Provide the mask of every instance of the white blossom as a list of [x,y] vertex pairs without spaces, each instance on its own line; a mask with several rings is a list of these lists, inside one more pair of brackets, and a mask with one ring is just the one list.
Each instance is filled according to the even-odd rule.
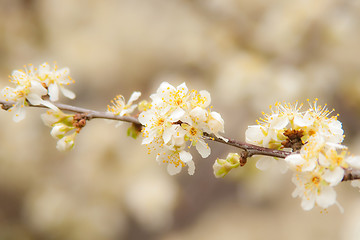
[[348,157],[347,147],[340,145],[344,138],[341,122],[337,120],[337,116],[329,116],[334,111],[329,111],[326,106],[321,106],[317,104],[317,98],[315,101],[309,104],[310,108],[304,111],[300,111],[302,105],[294,104],[281,104],[277,103],[274,108],[270,107],[273,113],[269,114],[262,113],[265,116],[258,121],[258,125],[249,126],[246,132],[246,142],[268,148],[294,152],[282,160],[267,157],[260,160],[256,164],[258,168],[264,169],[271,165],[280,168],[281,165],[277,166],[275,162],[284,162],[287,166],[294,173],[293,182],[296,187],[293,193],[294,197],[300,197],[302,201],[301,205],[304,210],[310,210],[316,205],[326,208],[336,203],[336,193],[333,187],[339,184],[344,177],[346,169],[350,166],[355,168],[360,167],[360,161],[358,157]]
[[319,171],[309,172],[295,173],[292,180],[296,187],[292,195],[294,197],[299,197],[302,199],[301,206],[304,210],[310,210],[316,205],[323,208],[327,208],[332,205],[336,203],[336,193],[334,189],[323,179],[323,177]]
[[[168,163],[168,171],[172,174],[178,173],[185,165],[189,166],[189,173],[192,173],[195,167],[193,161],[188,161],[191,155],[183,149],[186,147],[190,148],[194,146],[201,156],[205,158],[209,156],[211,152],[210,148],[204,140],[203,136],[204,132],[218,136],[224,132],[224,121],[219,113],[211,111],[212,106],[209,106],[211,101],[210,95],[207,91],[203,90],[199,92],[195,90],[189,90],[184,82],[176,87],[166,82],[162,82],[154,95],[153,93],[150,97],[153,102],[145,104],[140,108],[145,110],[139,114],[139,122],[144,126],[142,130],[144,138],[142,142],[148,146],[149,151],[155,150],[162,153],[156,158]],[[170,157],[170,161],[165,159]]]
[[68,98],[73,99],[75,98],[75,94],[71,91],[65,88],[67,86],[74,82],[74,81],[69,75],[70,71],[69,68],[66,68],[58,69],[58,67],[55,63],[53,68],[51,69],[50,65],[46,62],[42,64],[41,64],[38,70],[37,75],[40,80],[40,81],[44,82],[48,89],[48,93],[51,101],[57,101],[59,98],[59,92],[61,92],[64,96]]
[[7,101],[13,101],[15,102],[13,106],[10,110],[15,112],[13,119],[15,122],[19,122],[25,118],[25,107],[29,105],[29,103],[35,105],[43,105],[50,108],[54,110],[59,110],[56,106],[49,101],[43,100],[43,96],[47,95],[47,89],[42,85],[40,81],[37,77],[34,69],[30,64],[29,69],[25,66],[25,71],[19,70],[15,70],[10,77],[10,81],[15,84],[14,88],[8,86],[1,90],[1,94],[5,99]]
[[[127,103],[126,104],[125,98],[121,95],[116,96],[111,102],[113,106],[108,105],[108,109],[107,112],[109,112],[115,115],[120,116],[130,116],[138,106],[137,104],[132,104],[141,96],[141,92],[137,91],[133,92],[129,99]],[[117,127],[119,126],[123,123],[119,121],[116,126]]]

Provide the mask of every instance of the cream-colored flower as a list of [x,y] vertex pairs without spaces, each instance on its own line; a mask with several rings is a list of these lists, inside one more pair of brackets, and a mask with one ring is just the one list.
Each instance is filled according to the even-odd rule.
[[[111,102],[113,106],[108,105],[108,109],[107,112],[109,112],[115,115],[120,116],[130,116],[138,106],[137,104],[132,104],[141,96],[141,92],[137,91],[133,92],[129,99],[127,103],[125,102],[125,98],[121,95],[116,96]],[[123,123],[119,121],[116,125],[117,128],[119,126]]]
[[10,81],[16,85],[14,88],[8,86],[1,90],[1,95],[4,97],[6,101],[13,101],[15,102],[13,106],[10,110],[15,112],[13,119],[16,123],[24,119],[26,114],[25,107],[29,105],[29,103],[33,105],[43,105],[54,110],[59,110],[56,106],[49,101],[43,100],[43,96],[47,95],[47,90],[36,77],[33,67],[30,65],[28,70],[25,65],[25,71],[19,70],[15,70],[10,77]]
[[[209,146],[204,140],[203,136],[204,132],[220,137],[219,133],[224,132],[224,121],[219,113],[211,111],[211,107],[209,107],[211,101],[210,94],[205,90],[198,92],[194,90],[189,91],[185,83],[183,83],[176,87],[166,82],[162,82],[154,95],[150,96],[152,103],[144,102],[141,106],[142,111],[139,116],[140,123],[144,126],[142,130],[144,138],[142,143],[147,145],[150,151],[155,150],[162,153],[158,158],[162,159],[166,158],[166,154],[171,158],[170,162],[174,162],[179,163],[179,158],[182,163],[186,163],[192,169],[193,162],[186,162],[187,151],[178,149],[194,146],[203,158],[209,157],[211,151]],[[174,173],[178,172],[181,164],[169,165],[169,172]]]
[[316,205],[323,208],[327,208],[332,205],[337,203],[336,200],[336,194],[335,190],[331,187],[329,183],[324,180],[322,169],[317,169],[316,171],[306,172],[299,173],[299,172],[295,173],[292,180],[296,187],[292,195],[294,197],[300,197],[302,200],[301,205],[304,210],[310,210]]
[[51,101],[57,101],[59,98],[59,92],[61,92],[64,96],[68,98],[73,99],[75,98],[75,94],[71,91],[65,88],[67,86],[74,82],[74,81],[69,75],[70,71],[69,68],[66,68],[58,69],[58,67],[55,63],[53,68],[51,68],[49,64],[46,62],[42,64],[41,64],[38,70],[37,75],[37,76],[40,80],[42,82],[47,86],[48,90],[48,94],[50,98]]

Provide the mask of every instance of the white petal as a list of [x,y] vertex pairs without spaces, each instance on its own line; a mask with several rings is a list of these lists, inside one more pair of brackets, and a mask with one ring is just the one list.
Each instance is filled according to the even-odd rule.
[[21,107],[20,106],[13,108],[15,109],[13,117],[13,121],[15,122],[19,122],[25,118],[26,114],[26,112],[25,107]]
[[313,171],[317,165],[316,159],[314,158],[315,159],[310,159],[301,167],[302,171],[307,172]]
[[157,94],[162,95],[167,92],[170,91],[174,91],[175,89],[176,88],[167,82],[162,82],[157,90]]
[[60,139],[65,136],[63,135],[66,133],[65,129],[66,131],[66,126],[63,125],[65,124],[57,123],[59,124],[55,124],[50,133],[51,136],[56,139]]
[[169,127],[164,129],[163,136],[164,143],[166,144],[170,141],[172,137],[175,133],[175,130],[177,126],[173,125],[169,128]]
[[48,93],[50,97],[50,100],[53,101],[53,102],[58,100],[59,98],[59,88],[57,84],[56,83],[54,84],[50,84],[48,87]]
[[195,172],[195,165],[193,161],[191,161],[187,163],[188,167],[188,173],[189,175],[193,175]]
[[209,94],[209,92],[205,90],[201,90],[199,93],[202,99],[205,99],[205,101],[202,106],[203,107],[205,108],[209,106],[211,102],[210,92]]
[[60,69],[55,72],[55,75],[59,84],[60,83],[66,84],[69,80],[70,79],[66,78],[70,73],[70,69],[66,67],[61,69]]
[[135,101],[141,96],[141,92],[137,91],[135,91],[135,93],[134,91],[130,97],[129,102],[128,100],[128,105],[130,105]]
[[315,203],[315,197],[313,196],[307,196],[302,198],[301,206],[304,210],[308,211],[312,209],[314,207]]
[[292,154],[288,156],[285,159],[286,162],[294,166],[301,165],[305,163],[307,161],[299,154]]
[[259,125],[251,125],[253,126],[248,126],[248,128],[245,133],[246,141],[248,143],[259,145],[263,140],[264,136]]
[[144,111],[139,115],[138,119],[142,125],[147,125],[150,121],[150,120],[154,118],[154,116],[155,116],[153,111],[149,110],[148,111]]
[[66,136],[64,137],[59,140],[58,141],[56,147],[59,151],[67,151],[71,150],[74,146],[74,140],[72,136]]
[[50,67],[48,63],[46,62],[44,63],[39,66],[39,70],[38,71],[41,76],[49,73],[50,71]]
[[55,111],[59,111],[58,107],[55,106],[55,105],[48,101],[42,100],[40,104],[41,104]]
[[328,125],[330,129],[331,132],[336,135],[343,135],[342,123],[341,122],[337,120],[332,120],[334,121],[331,121]]
[[42,96],[35,94],[31,93],[26,96],[26,97],[29,102],[34,105],[40,105],[44,100],[40,97]]
[[176,122],[178,121],[184,116],[185,112],[182,108],[178,108],[169,116],[169,120],[172,122]]
[[181,161],[183,161],[183,162],[188,164],[188,163],[192,161],[192,155],[190,153],[183,150],[184,151],[179,152],[179,156]]
[[346,158],[346,162],[352,167],[360,169],[360,156],[353,156]]
[[207,118],[207,111],[204,109],[200,107],[196,107],[190,111],[189,114],[196,122],[205,122]]
[[314,121],[314,117],[313,119],[310,114],[308,112],[303,116],[298,116],[298,115],[294,117],[294,124],[300,127],[310,126]]
[[41,114],[41,118],[45,125],[50,127],[55,123],[59,121],[59,119],[54,116],[51,111],[47,111],[46,113]]
[[154,140],[154,136],[151,136],[144,138],[142,142],[143,145],[148,144],[149,144]]
[[344,169],[340,167],[336,167],[333,171],[327,170],[324,174],[323,176],[324,180],[331,184],[330,185],[330,186],[334,186],[341,182],[342,178],[343,179],[345,171]]
[[125,116],[130,114],[137,108],[137,104],[133,104],[135,105],[132,105],[126,109],[121,110],[120,115],[121,116]]
[[[295,198],[299,196],[301,196],[301,194],[302,190],[300,188],[296,187],[292,193],[292,197]],[[293,180],[294,182],[294,177]]]
[[197,150],[200,154],[203,157],[201,158],[206,158],[210,155],[211,151],[210,147],[201,139],[199,139],[195,146]]
[[181,164],[177,165],[177,166],[174,164],[168,164],[167,166],[167,170],[170,175],[174,175],[179,173],[180,171],[181,173],[182,168]]
[[260,157],[256,163],[256,167],[260,170],[264,171],[270,168],[273,164],[274,159],[270,157]]
[[285,128],[289,123],[289,119],[286,117],[274,117],[274,119],[275,120],[271,121],[271,128],[273,128],[277,130],[279,130]]
[[68,98],[70,99],[74,99],[76,96],[74,92],[73,94],[73,92],[69,90],[64,88],[65,87],[60,87],[60,89],[63,95]]
[[182,147],[185,146],[185,134],[188,132],[182,128],[183,127],[177,126],[175,129],[176,132],[172,135],[172,140],[171,144],[178,147]]
[[37,81],[31,81],[30,94],[34,94],[37,95],[42,96],[47,94],[47,90],[43,87],[41,83]]
[[323,187],[323,188],[320,193],[320,194],[316,196],[316,202],[320,207],[325,208],[326,208],[332,205],[336,202],[336,192],[332,187],[326,186],[327,187]]
[[177,85],[177,90],[181,90],[185,95],[188,91],[188,89],[185,83],[186,82],[183,83],[178,86]]
[[219,132],[224,132],[224,121],[219,113],[215,112],[211,112],[210,115],[211,116],[208,122],[209,127],[211,130],[211,131],[216,133]]

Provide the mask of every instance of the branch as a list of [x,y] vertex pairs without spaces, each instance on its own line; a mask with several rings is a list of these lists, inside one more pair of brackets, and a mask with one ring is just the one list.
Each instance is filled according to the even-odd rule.
[[[204,136],[206,139],[221,143],[245,150],[241,155],[242,159],[242,165],[246,165],[245,164],[248,158],[254,155],[260,155],[281,158],[285,158],[293,153],[288,151],[276,150],[258,146],[235,140],[224,137],[220,138],[215,136],[215,135],[204,132]],[[76,113],[81,113],[86,114],[86,120],[90,120],[95,118],[106,119],[121,121],[132,123],[141,129],[142,126],[138,119],[134,117],[124,116],[119,116],[106,112],[102,112],[74,106],[64,104],[56,103],[52,103],[56,106],[61,110]],[[345,169],[345,173],[344,177],[341,181],[349,181],[353,180],[360,179],[360,170],[348,168],[349,169]],[[16,102],[0,100],[0,102],[2,109],[7,110],[11,108]],[[42,105],[33,105],[29,103],[29,107],[45,108],[49,108]]]
[[291,154],[293,153],[291,152],[276,150],[267,148],[254,145],[239,141],[227,138],[221,138],[217,137],[212,134],[204,133],[204,135],[207,139],[225,144],[236,147],[242,149],[247,152],[247,157],[250,157],[254,155],[261,155],[275,157],[281,158],[285,158]]
[[[86,114],[86,119],[89,120],[96,118],[108,119],[113,120],[122,121],[132,123],[136,125],[141,125],[137,118],[133,117],[125,116],[119,116],[106,112],[102,112],[74,106],[64,104],[56,103],[52,103],[56,106],[61,110],[66,111],[77,113],[82,113]],[[15,103],[16,102],[0,100],[0,105],[1,103],[3,110],[7,110],[12,107]],[[48,107],[41,105],[33,105],[29,103],[29,107],[48,108]]]

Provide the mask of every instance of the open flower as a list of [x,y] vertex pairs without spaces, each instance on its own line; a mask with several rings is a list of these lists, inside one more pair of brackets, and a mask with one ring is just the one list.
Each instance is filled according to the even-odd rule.
[[193,161],[192,160],[192,155],[188,152],[181,148],[168,147],[164,147],[162,151],[157,154],[156,160],[160,163],[167,164],[167,170],[170,175],[174,175],[179,173],[182,169],[183,167],[188,166],[188,171],[189,175],[193,175],[195,171],[195,166]]
[[74,82],[74,81],[69,75],[70,71],[69,68],[65,68],[59,69],[58,68],[56,64],[54,66],[52,70],[50,66],[46,61],[45,63],[41,64],[38,70],[37,75],[41,82],[43,82],[48,89],[48,95],[50,96],[50,100],[53,101],[57,101],[59,98],[59,92],[61,92],[64,96],[68,98],[73,99],[75,98],[75,94],[71,91],[65,88],[67,86]]
[[[119,95],[111,101],[112,105],[113,106],[108,105],[108,109],[107,111],[115,115],[120,116],[130,116],[131,113],[137,108],[137,104],[132,104],[141,96],[141,92],[134,91],[126,104],[125,99],[122,95]],[[123,123],[119,122],[118,122],[116,126],[117,127],[121,125]]]
[[322,169],[318,169],[315,171],[309,172],[295,173],[292,179],[296,187],[292,195],[294,197],[300,197],[302,200],[301,205],[304,210],[310,210],[316,205],[323,208],[327,208],[332,205],[336,203],[336,192],[324,178]]
[[162,82],[154,95],[153,93],[150,97],[153,102],[140,104],[143,111],[139,116],[140,123],[144,126],[142,130],[144,138],[142,143],[147,145],[150,151],[155,150],[162,153],[156,159],[166,159],[166,155],[172,159],[170,162],[185,163],[181,164],[169,165],[172,174],[180,171],[181,167],[188,165],[190,172],[194,171],[190,169],[195,168],[193,161],[186,161],[187,152],[183,150],[187,147],[195,146],[200,155],[204,158],[208,157],[211,151],[209,146],[204,140],[203,136],[204,132],[215,135],[220,137],[219,133],[224,131],[224,122],[219,113],[211,111],[210,102],[211,101],[210,94],[205,90],[198,92],[194,90],[189,91],[185,83],[183,83],[176,87],[166,82]]
[[30,64],[29,69],[25,68],[25,71],[19,70],[15,70],[10,77],[10,81],[16,85],[14,88],[8,86],[1,90],[1,94],[5,99],[7,101],[14,101],[15,103],[10,110],[14,110],[15,114],[13,118],[14,122],[19,122],[25,118],[25,107],[29,105],[29,103],[33,105],[43,105],[48,107],[54,110],[59,110],[56,106],[49,101],[43,100],[43,96],[47,95],[47,90],[41,83],[35,75],[33,67]]

